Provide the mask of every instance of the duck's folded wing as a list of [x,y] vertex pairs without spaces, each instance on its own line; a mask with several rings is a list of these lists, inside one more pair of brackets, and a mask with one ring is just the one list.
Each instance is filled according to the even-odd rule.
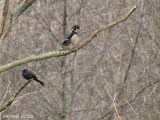
[[69,35],[67,34],[66,34],[62,42],[62,46],[63,46],[67,45],[71,43],[70,39],[68,39]]
[[62,46],[65,46],[71,43],[72,42],[68,39],[66,39],[62,42]]

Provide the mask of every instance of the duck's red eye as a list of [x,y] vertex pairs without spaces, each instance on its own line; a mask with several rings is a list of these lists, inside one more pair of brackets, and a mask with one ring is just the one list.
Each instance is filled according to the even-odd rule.
[[77,26],[78,29],[81,29],[79,28],[81,27]]

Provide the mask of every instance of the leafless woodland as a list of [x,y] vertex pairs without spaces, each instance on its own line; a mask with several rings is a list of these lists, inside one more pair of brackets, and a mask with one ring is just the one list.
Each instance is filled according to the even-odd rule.
[[[0,113],[2,120],[65,120],[159,120],[160,118],[160,40],[160,0],[36,0],[1,0],[0,3],[0,88],[0,109],[3,109]],[[61,47],[61,42],[65,34],[70,32],[71,27],[76,24],[80,25],[84,29],[78,34],[80,39],[77,46],[82,44],[92,35],[94,31],[113,23],[126,16],[136,4],[136,8],[127,19],[98,33],[90,42],[80,49],[67,55],[63,55],[42,59],[33,60],[19,64],[17,61],[33,56],[44,55],[50,52],[58,51]],[[44,82],[45,87],[43,87],[33,80],[21,90],[19,90],[27,81],[22,77],[21,72],[25,67],[34,71],[40,80]],[[6,69],[3,68],[15,62],[17,65],[10,66]],[[23,10],[19,11],[17,8],[22,6],[25,3]],[[21,13],[15,17],[15,11]],[[12,99],[17,94],[16,97]]]

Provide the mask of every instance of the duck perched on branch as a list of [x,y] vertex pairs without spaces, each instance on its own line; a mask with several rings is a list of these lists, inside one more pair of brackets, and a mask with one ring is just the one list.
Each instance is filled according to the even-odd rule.
[[75,45],[78,41],[79,39],[77,34],[78,30],[81,30],[82,28],[81,29],[79,25],[74,25],[71,30],[71,33],[70,34],[66,34],[62,42],[62,46],[65,50],[66,48],[69,49],[69,46],[72,44],[74,47]]

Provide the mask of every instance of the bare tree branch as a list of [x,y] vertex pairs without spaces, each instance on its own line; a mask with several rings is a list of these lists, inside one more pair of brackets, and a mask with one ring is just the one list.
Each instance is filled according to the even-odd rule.
[[[45,25],[47,30],[51,33],[52,37],[60,44],[60,41],[59,41],[54,33],[49,25],[46,20],[36,9],[32,7],[36,14],[41,18]],[[53,44],[54,46],[53,42],[54,44],[53,40],[50,40],[53,50],[54,48],[54,47]],[[39,19],[38,21],[40,22]],[[61,23],[61,25],[62,25],[62,24]]]
[[125,4],[126,0],[123,0],[121,5],[116,16],[116,21],[122,9]]
[[32,3],[36,1],[37,0],[24,0],[15,8],[16,9],[12,11],[11,14],[11,21],[13,21],[21,15],[28,7],[32,5]]
[[3,9],[3,13],[1,26],[0,31],[0,39],[3,34],[5,26],[7,22],[7,18],[9,10],[9,0],[5,0],[4,6]]
[[67,21],[71,21],[69,20],[77,13],[84,7],[83,4],[83,0],[82,0],[80,6],[75,12],[71,14]]
[[[130,68],[131,68],[133,59],[135,54],[135,51],[139,38],[140,31],[142,23],[143,18],[142,20],[143,17],[142,17],[139,23],[138,33],[137,34],[134,46],[132,50],[131,58],[128,66],[127,69],[124,79],[124,84],[127,80],[128,75]],[[143,15],[143,10],[142,13]],[[142,5],[142,7],[143,7],[143,6]]]
[[0,107],[0,112],[4,111],[6,108],[10,106],[15,99],[24,88],[33,80],[30,80],[26,82],[15,94],[12,99],[10,99],[7,103]]

